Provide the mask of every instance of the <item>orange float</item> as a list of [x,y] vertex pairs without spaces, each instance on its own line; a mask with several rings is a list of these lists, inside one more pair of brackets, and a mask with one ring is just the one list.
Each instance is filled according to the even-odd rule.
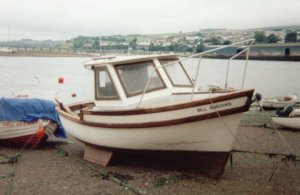
[[39,127],[36,131],[36,135],[38,138],[42,138],[44,136],[45,132],[43,127]]

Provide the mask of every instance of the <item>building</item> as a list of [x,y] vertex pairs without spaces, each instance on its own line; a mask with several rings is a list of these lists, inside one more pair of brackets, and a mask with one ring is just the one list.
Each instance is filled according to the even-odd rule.
[[[254,45],[250,48],[250,52],[249,54],[252,59],[281,60],[300,60],[300,43],[290,43],[286,44],[258,44]],[[230,57],[239,52],[245,47],[241,46],[239,47],[235,46],[231,46],[233,47],[228,47],[221,50],[216,51],[209,56],[214,57],[221,57],[219,58],[226,57]],[[210,50],[213,49],[220,47],[221,46],[205,46],[204,51]]]

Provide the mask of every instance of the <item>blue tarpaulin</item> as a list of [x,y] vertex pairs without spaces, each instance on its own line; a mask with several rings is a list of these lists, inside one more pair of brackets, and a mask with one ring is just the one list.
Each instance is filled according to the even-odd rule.
[[47,100],[32,98],[21,99],[15,98],[0,98],[0,121],[18,121],[31,122],[40,119],[45,119],[50,120],[57,123],[57,128],[53,135],[62,138],[66,138],[66,134],[64,129],[59,118],[59,116],[55,108],[54,102]]

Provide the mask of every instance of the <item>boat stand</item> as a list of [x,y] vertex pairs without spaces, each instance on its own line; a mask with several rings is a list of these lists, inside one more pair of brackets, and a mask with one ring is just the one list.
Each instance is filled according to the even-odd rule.
[[92,145],[88,144],[85,144],[84,152],[84,156],[83,158],[88,161],[104,166],[110,165],[109,164],[111,160],[113,155],[113,151]]

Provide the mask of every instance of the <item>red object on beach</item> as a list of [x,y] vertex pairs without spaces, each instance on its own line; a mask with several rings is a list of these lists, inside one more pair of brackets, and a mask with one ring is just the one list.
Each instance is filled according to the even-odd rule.
[[39,127],[36,132],[36,136],[39,138],[42,138],[44,136],[45,132],[43,127]]
[[64,82],[64,78],[63,77],[59,77],[58,79],[58,83],[61,84],[65,83]]

